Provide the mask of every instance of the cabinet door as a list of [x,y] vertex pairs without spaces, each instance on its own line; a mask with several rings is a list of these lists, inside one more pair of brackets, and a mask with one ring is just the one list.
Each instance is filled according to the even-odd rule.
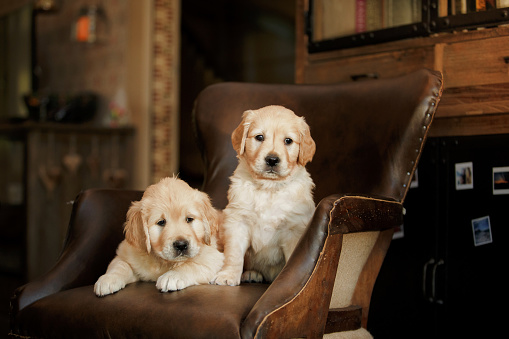
[[[506,211],[509,207],[509,197],[506,183],[501,180],[509,171],[509,136],[481,136],[446,139],[447,164],[446,169],[449,182],[447,212],[442,236],[445,245],[440,257],[444,259],[445,274],[442,281],[435,281],[444,287],[437,297],[440,302],[437,306],[439,312],[438,325],[442,332],[449,335],[493,337],[500,332],[501,326],[496,320],[496,315],[501,304],[503,287],[501,283],[502,267],[502,258],[507,257],[503,241],[507,239],[509,222]],[[469,182],[462,182],[466,170],[471,171]],[[494,188],[494,176],[499,182]]]
[[418,169],[418,187],[410,189],[405,204],[406,212],[403,238],[393,240],[374,289],[368,323],[368,328],[376,338],[417,338],[496,337],[501,330],[499,308],[504,307],[505,291],[502,285],[503,261],[506,256],[502,241],[507,238],[509,219],[505,213],[509,206],[509,179],[509,163],[509,135],[431,139],[427,142]]
[[374,288],[368,321],[368,330],[377,338],[430,338],[435,337],[435,308],[432,302],[432,290],[431,277],[434,267],[437,267],[437,225],[440,215],[438,194],[441,183],[437,180],[440,167],[439,154],[439,140],[429,139],[422,154],[415,180],[418,186],[410,189],[404,204],[406,211],[403,228],[403,237],[394,239],[391,244]]

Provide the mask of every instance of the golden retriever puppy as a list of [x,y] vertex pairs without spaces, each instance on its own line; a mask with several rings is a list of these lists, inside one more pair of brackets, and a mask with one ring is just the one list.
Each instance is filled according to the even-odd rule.
[[242,121],[232,134],[232,144],[237,153],[239,164],[231,178],[231,183],[228,193],[228,204],[224,211],[224,221],[222,229],[224,244],[225,264],[215,279],[215,283],[221,285],[237,285],[242,281],[260,282],[264,280],[270,282],[278,275],[296,246],[314,212],[315,207],[312,195],[314,184],[304,166],[311,161],[316,149],[309,127],[303,118],[297,116],[290,110],[280,106],[268,106],[263,108],[244,112]]
[[156,281],[156,287],[163,292],[178,290],[194,285],[210,283],[223,265],[224,255],[218,249],[218,228],[222,214],[212,207],[209,197],[204,193],[192,188],[182,180],[174,177],[162,179],[159,183],[149,186],[144,193],[141,200],[133,202],[127,213],[127,220],[125,224],[125,239],[119,245],[116,256],[109,265],[105,274],[100,277],[94,287],[95,295],[102,296],[117,292],[128,284],[138,281]]

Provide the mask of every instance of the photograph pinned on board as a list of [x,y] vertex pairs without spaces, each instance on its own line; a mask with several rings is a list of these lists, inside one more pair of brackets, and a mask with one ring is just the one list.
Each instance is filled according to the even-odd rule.
[[490,220],[489,216],[478,218],[472,220],[472,226],[474,241],[474,245],[477,246],[492,243],[492,237]]
[[493,170],[493,195],[496,195],[509,194],[509,167],[494,167]]
[[395,240],[395,239],[399,239],[404,238],[404,225],[402,224],[401,226],[395,227],[392,239]]
[[417,188],[419,187],[418,172],[418,168],[416,168],[413,175],[410,185],[410,188]]
[[456,163],[455,168],[456,190],[460,190],[473,189],[473,184],[474,180],[473,175],[473,162],[466,162],[464,163]]

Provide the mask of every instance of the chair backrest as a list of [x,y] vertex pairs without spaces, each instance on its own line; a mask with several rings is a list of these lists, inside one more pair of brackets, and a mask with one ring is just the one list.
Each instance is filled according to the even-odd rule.
[[206,167],[205,180],[203,190],[211,196],[215,207],[224,208],[227,203],[227,192],[230,177],[237,165],[236,155],[231,143],[231,133],[240,122],[242,113],[249,109],[256,109],[269,105],[281,105],[293,110],[298,116],[304,116],[311,129],[311,134],[316,143],[316,155],[307,167],[315,183],[315,203],[333,193],[358,193],[382,195],[403,202],[431,121],[442,90],[441,76],[439,72],[424,69],[396,78],[328,85],[289,85],[234,83],[221,83],[207,87],[195,101],[194,115],[196,130]]

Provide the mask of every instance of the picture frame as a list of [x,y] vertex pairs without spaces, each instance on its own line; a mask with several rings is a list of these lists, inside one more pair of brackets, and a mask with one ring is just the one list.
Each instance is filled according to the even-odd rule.
[[418,172],[418,168],[416,168],[413,175],[412,179],[410,183],[410,188],[418,188],[419,186]]
[[392,239],[395,240],[395,239],[399,239],[404,238],[404,225],[399,225],[401,226],[395,227],[395,228]]
[[493,181],[492,179],[493,187],[493,195],[496,195],[509,194],[509,166],[507,167],[493,167]]
[[475,247],[487,244],[492,243],[492,237],[490,220],[490,216],[485,216],[480,218],[474,219],[472,221],[472,227],[474,243]]
[[455,176],[456,190],[462,190],[473,189],[474,185],[473,162],[466,162],[462,163],[455,163]]

